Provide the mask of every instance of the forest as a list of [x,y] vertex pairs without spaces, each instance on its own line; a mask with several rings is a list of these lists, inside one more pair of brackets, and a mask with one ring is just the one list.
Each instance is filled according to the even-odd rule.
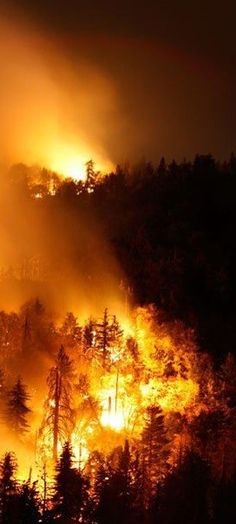
[[10,232],[5,244],[0,277],[1,310],[0,315],[0,414],[1,436],[0,487],[0,523],[8,524],[62,523],[113,524],[215,524],[236,522],[236,462],[235,233],[236,157],[232,154],[228,161],[218,162],[210,155],[197,155],[192,162],[167,162],[163,157],[157,166],[143,159],[136,165],[125,164],[103,177],[91,159],[86,165],[84,180],[64,179],[58,174],[36,166],[16,165],[0,178],[2,216]]

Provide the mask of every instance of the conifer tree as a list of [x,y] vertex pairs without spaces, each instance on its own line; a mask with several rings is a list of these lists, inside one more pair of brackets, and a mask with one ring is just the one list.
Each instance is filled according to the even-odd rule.
[[103,317],[101,322],[97,324],[96,342],[96,346],[101,353],[102,355],[102,365],[104,369],[108,363],[108,359],[109,351],[112,341],[112,333],[111,326],[109,320],[108,310],[107,307],[104,311]]
[[87,354],[89,350],[94,347],[95,343],[96,324],[95,323],[91,317],[85,325],[83,331],[82,344],[84,353]]
[[39,496],[36,487],[36,481],[31,485],[29,481],[24,483],[20,488],[18,498],[18,524],[37,524],[40,522],[39,501]]
[[118,348],[116,349],[120,349],[122,344],[123,334],[124,333],[117,319],[116,315],[114,315],[112,321],[110,329],[110,334],[111,344],[112,346]]
[[17,524],[18,520],[17,489],[17,485],[15,476],[17,468],[16,460],[12,453],[6,453],[1,462],[0,463],[0,520],[1,524]]
[[95,499],[97,503],[96,514],[96,519],[99,524],[107,524],[111,522],[115,524],[124,524],[130,522],[132,511],[131,458],[128,440],[126,441],[123,449],[118,449],[113,452],[106,463],[101,463],[97,471],[95,486]]
[[40,433],[43,434],[50,435],[53,443],[53,457],[55,461],[57,461],[59,440],[63,441],[67,440],[70,436],[73,426],[74,413],[72,407],[72,399],[71,399],[73,375],[73,364],[64,350],[62,345],[58,353],[55,366],[51,368],[47,381],[49,388],[49,392],[45,407],[45,415]]
[[93,191],[96,184],[97,173],[95,171],[95,165],[93,160],[91,158],[86,164],[86,178],[85,187],[89,193]]
[[60,330],[60,335],[62,336],[67,348],[73,348],[81,343],[81,328],[78,324],[77,319],[72,312],[68,312],[64,320],[63,324]]
[[10,428],[15,432],[20,435],[21,435],[28,431],[29,425],[27,422],[27,416],[31,411],[27,404],[28,399],[29,401],[29,396],[27,392],[26,387],[19,378],[13,388],[9,391],[8,395],[8,399],[6,413],[6,420]]
[[209,517],[208,501],[209,483],[209,469],[206,463],[196,454],[190,452],[185,458],[180,467],[172,472],[159,486],[155,497],[152,502],[150,514],[150,520],[151,524],[188,524],[192,523],[201,524],[207,524],[212,521]]
[[80,471],[75,469],[73,466],[73,459],[72,450],[69,442],[66,442],[63,447],[62,453],[57,463],[53,501],[54,505],[54,512],[55,518],[58,523],[74,522],[78,523],[82,521],[82,517],[86,510],[86,505],[88,501],[88,483],[83,477]]
[[157,482],[162,480],[168,468],[167,461],[169,453],[167,448],[168,442],[163,413],[159,406],[151,406],[147,408],[145,420],[145,426],[142,435],[142,452],[143,468],[146,479],[146,483],[148,496],[155,494],[155,489]]

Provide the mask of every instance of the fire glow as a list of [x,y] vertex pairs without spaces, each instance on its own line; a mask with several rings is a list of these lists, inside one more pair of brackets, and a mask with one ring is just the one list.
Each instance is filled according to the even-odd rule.
[[[144,414],[149,405],[159,405],[166,416],[170,413],[181,413],[191,417],[197,404],[198,384],[193,368],[196,363],[196,353],[193,343],[189,339],[189,346],[184,348],[166,333],[166,328],[154,323],[152,310],[139,309],[133,312],[133,318],[127,318],[123,329],[121,324],[106,312],[101,320],[90,325],[91,343],[86,352],[81,339],[70,350],[70,357],[73,367],[73,380],[67,385],[62,371],[60,387],[66,391],[65,401],[71,395],[71,414],[64,427],[58,430],[56,445],[56,457],[67,438],[71,441],[76,461],[79,467],[85,467],[90,454],[97,450],[106,453],[110,452],[116,444],[123,443],[127,437],[131,442],[140,438],[144,425]],[[52,388],[44,410],[44,417],[37,439],[37,461],[42,459],[51,462],[55,451],[55,433],[50,421],[55,415],[56,407],[61,418],[67,417],[63,398],[55,400]],[[108,330],[112,338],[106,340],[106,347],[101,344],[105,341],[99,337]],[[89,325],[81,329],[84,334]],[[136,338],[130,336],[131,332],[136,334]],[[70,427],[70,416],[74,421]]]

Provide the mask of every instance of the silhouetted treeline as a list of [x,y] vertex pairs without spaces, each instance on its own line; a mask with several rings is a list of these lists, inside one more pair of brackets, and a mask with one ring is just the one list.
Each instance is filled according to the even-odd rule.
[[142,463],[126,441],[124,447],[116,448],[106,460],[102,455],[93,456],[91,472],[75,468],[73,454],[69,441],[65,443],[57,463],[55,476],[49,490],[46,473],[44,479],[44,488],[40,492],[37,482],[32,482],[30,477],[26,482],[17,482],[17,464],[15,456],[7,452],[0,462],[0,524],[35,524],[44,523],[51,524],[55,522],[62,524],[80,523],[85,524],[141,524],[188,524],[193,522],[197,524],[234,524],[236,515],[236,478],[217,482],[212,478],[207,463],[196,454],[190,451],[185,456],[177,468],[169,474],[167,478],[157,485],[153,485],[152,493],[147,490],[146,471]]
[[199,335],[200,347],[209,351],[218,357],[234,350],[236,341],[235,329],[236,315],[235,310],[236,262],[235,258],[236,248],[235,235],[236,213],[235,199],[236,195],[236,159],[233,154],[228,162],[218,163],[210,156],[197,156],[193,162],[172,163],[167,165],[163,158],[158,167],[144,161],[135,167],[118,166],[116,172],[102,178],[94,171],[93,163],[89,162],[87,166],[87,179],[85,183],[68,180],[61,181],[56,175],[43,170],[34,171],[21,166],[12,171],[12,187],[20,184],[24,189],[24,193],[33,196],[42,197],[40,204],[52,210],[59,206],[61,212],[71,216],[71,227],[76,228],[76,221],[82,211],[88,212],[88,216],[98,218],[103,225],[104,233],[109,240],[127,278],[129,288],[138,304],[146,304],[153,303],[165,310],[169,317],[183,319],[186,324],[194,327]]

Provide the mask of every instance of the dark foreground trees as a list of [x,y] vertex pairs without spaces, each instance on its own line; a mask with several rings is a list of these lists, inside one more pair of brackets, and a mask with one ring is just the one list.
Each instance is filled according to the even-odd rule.
[[64,524],[72,522],[86,522],[88,517],[89,509],[89,505],[88,482],[78,469],[73,466],[73,456],[70,444],[67,441],[63,447],[61,456],[57,464],[53,499],[54,507],[52,515],[58,524]]
[[10,452],[4,456],[0,464],[0,524],[7,524],[74,524],[184,524],[234,524],[236,514],[236,480],[235,475],[230,479],[217,482],[213,476],[207,463],[196,453],[189,451],[180,465],[169,473],[166,478],[156,484],[156,491],[154,495],[150,494],[149,503],[143,495],[144,472],[140,458],[127,441],[123,448],[117,448],[107,457],[98,454],[92,461],[96,471],[90,472],[89,478],[85,471],[81,471],[74,462],[73,454],[69,442],[65,443],[60,457],[57,463],[53,487],[45,509],[43,498],[39,494],[36,483],[32,483],[30,479],[26,482],[20,483],[17,479],[17,469],[15,457]]
[[36,487],[36,483],[32,483],[28,481],[21,484],[17,482],[16,478],[17,468],[17,464],[14,455],[10,453],[6,453],[0,464],[0,524],[36,524],[40,522],[39,498]]

